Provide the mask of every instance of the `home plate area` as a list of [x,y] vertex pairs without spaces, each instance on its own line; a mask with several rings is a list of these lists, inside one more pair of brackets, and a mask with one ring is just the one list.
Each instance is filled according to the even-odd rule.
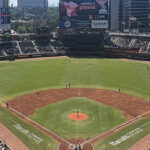
[[84,144],[83,143],[87,141],[83,139],[79,139],[73,138],[74,139],[70,139],[69,142],[73,144],[71,144],[67,145],[66,143],[62,143],[60,144],[58,149],[61,150],[94,150],[94,149],[93,145],[89,142]]
[[[72,88],[68,89],[54,89],[42,91],[29,94],[19,97],[14,99],[9,102],[9,107],[24,115],[27,119],[28,117],[31,119],[28,123],[29,123],[43,131],[47,134],[55,139],[60,143],[61,143],[58,147],[59,150],[71,150],[75,149],[80,150],[93,150],[93,144],[98,141],[107,136],[109,136],[113,133],[112,129],[119,126],[116,131],[126,126],[131,124],[135,118],[146,113],[150,111],[150,103],[147,102],[137,97],[130,95],[118,92],[106,90],[99,89],[81,88]],[[102,130],[104,127],[104,131],[100,131],[100,126],[102,126]],[[40,125],[34,124],[31,120],[36,122]],[[61,120],[61,124],[58,123],[57,120]],[[122,127],[121,125],[126,122],[126,124]],[[48,120],[45,114],[48,114]],[[111,121],[112,125],[107,123]],[[127,124],[127,119],[129,121]],[[111,131],[107,133],[106,131]],[[42,118],[42,120],[38,118]],[[115,120],[115,122],[112,121]],[[103,124],[100,123],[103,122]]]
[[11,150],[7,144],[6,144],[4,140],[0,139],[0,150]]

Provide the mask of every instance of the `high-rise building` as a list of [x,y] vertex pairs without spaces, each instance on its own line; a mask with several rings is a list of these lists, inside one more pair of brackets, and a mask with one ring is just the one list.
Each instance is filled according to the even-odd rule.
[[150,31],[150,0],[120,0],[120,30],[129,31],[129,32],[132,31],[139,32],[137,31],[144,32]]
[[119,31],[119,26],[120,22],[119,18],[120,8],[120,0],[110,0],[109,3],[109,7],[110,5],[109,10],[110,14],[109,12],[109,18],[110,30],[115,32],[118,31]]
[[8,8],[9,6],[9,0],[0,0],[0,8]]
[[36,7],[39,8],[37,7],[44,8],[48,8],[48,0],[18,0],[18,7],[19,11],[23,10],[25,8],[29,8]]
[[4,30],[2,31],[6,30],[10,30],[11,28],[10,23],[10,19],[9,4],[9,0],[0,0],[0,30]]

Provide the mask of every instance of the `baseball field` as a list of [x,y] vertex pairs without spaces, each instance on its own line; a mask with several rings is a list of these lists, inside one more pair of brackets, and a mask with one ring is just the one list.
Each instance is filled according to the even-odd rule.
[[[10,110],[0,106],[0,122],[4,125],[26,145],[29,149],[33,150],[37,149],[42,150],[54,149],[66,150],[70,149],[64,144],[76,144],[79,140],[86,145],[83,149],[92,150],[94,145],[95,150],[114,150],[118,148],[122,150],[126,150],[150,133],[150,119],[149,115],[145,115],[140,118],[137,117],[150,111],[150,63],[146,62],[112,59],[77,58],[73,58],[61,57],[63,58],[23,60],[14,62],[0,62],[0,100],[1,104],[9,103]],[[91,145],[88,147],[88,142]]]

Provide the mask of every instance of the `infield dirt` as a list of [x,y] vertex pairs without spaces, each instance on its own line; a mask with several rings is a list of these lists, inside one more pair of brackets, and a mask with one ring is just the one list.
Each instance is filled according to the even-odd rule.
[[58,89],[42,91],[37,93],[34,93],[22,96],[12,100],[9,102],[9,106],[20,112],[25,115],[28,116],[34,113],[36,109],[54,103],[73,97],[86,97],[92,100],[111,106],[124,112],[124,115],[130,119],[142,114],[150,110],[150,103],[147,102],[141,99],[134,96],[129,95],[117,92],[105,90],[97,89],[82,88],[74,89],[76,88],[71,88],[69,89]]
[[[32,115],[38,107],[39,108],[43,107],[47,105],[48,105],[73,97],[86,97],[90,99],[110,106],[120,110],[124,112],[124,115],[130,119],[134,118],[147,112],[150,110],[150,103],[147,102],[141,99],[134,96],[113,91],[104,90],[98,89],[80,88],[74,89],[76,88],[70,88],[68,89],[60,89],[48,90],[34,93],[25,95],[17,98],[10,101],[9,104],[10,107],[27,116]],[[40,127],[34,124],[34,123],[30,123],[33,125],[38,128],[42,130],[49,135],[58,140],[61,144],[59,148],[59,150],[69,150],[68,144],[57,137],[56,136],[45,131]],[[113,131],[108,132],[106,135],[101,137],[101,136],[92,141],[85,144],[83,150],[92,150],[93,148],[91,144],[113,133]],[[72,139],[71,143],[76,143],[78,139]],[[80,139],[81,143],[85,141],[81,139]]]

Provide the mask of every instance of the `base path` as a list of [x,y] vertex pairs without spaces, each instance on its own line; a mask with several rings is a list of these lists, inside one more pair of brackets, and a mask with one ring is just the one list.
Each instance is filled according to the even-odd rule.
[[149,150],[150,146],[150,134],[148,135],[139,141],[134,145],[130,148],[127,150]]
[[21,141],[8,130],[5,126],[0,123],[0,140],[2,140],[9,146],[11,150],[29,150]]
[[129,118],[133,118],[144,113],[149,111],[150,109],[150,103],[147,102],[141,99],[134,96],[129,95],[117,92],[105,90],[96,89],[82,88],[74,89],[76,88],[71,88],[69,89],[62,89],[48,90],[30,94],[19,97],[9,102],[9,105],[16,110],[27,116],[33,114],[35,111],[35,109],[57,102],[73,97],[86,97],[92,100],[94,100],[113,107],[118,109],[124,112],[124,115]]
[[[118,109],[124,112],[124,115],[129,118],[134,118],[147,112],[149,112],[150,108],[150,103],[147,102],[139,98],[130,95],[112,91],[96,89],[82,88],[76,88],[78,89],[72,88],[68,88],[70,89],[62,89],[48,90],[34,93],[25,95],[17,98],[9,102],[9,106],[15,110],[19,112],[20,112],[26,116],[28,116],[34,113],[35,109],[64,100],[73,97],[86,97],[90,99],[110,106]],[[83,150],[92,150],[94,149],[92,145],[92,143],[93,143],[101,139],[114,133],[114,131],[116,132],[121,129],[133,123],[133,121],[130,122],[123,125],[114,130],[114,129],[111,130],[106,133],[94,138],[89,141],[85,141],[85,142],[81,140],[81,144],[84,143],[84,145]],[[48,132],[44,129],[32,122],[27,121],[31,124],[37,128],[43,131],[49,135],[53,137],[61,143],[59,146],[59,150],[71,150],[69,145],[65,141],[60,138],[59,138]],[[76,144],[79,139],[78,138],[76,142],[75,140],[69,142],[69,143]]]

